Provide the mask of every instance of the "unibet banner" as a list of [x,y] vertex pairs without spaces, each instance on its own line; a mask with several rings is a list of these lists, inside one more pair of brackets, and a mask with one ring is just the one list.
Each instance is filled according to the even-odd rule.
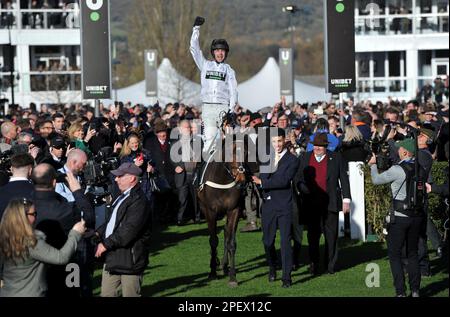
[[84,0],[79,2],[81,3],[81,40],[82,74],[82,89],[83,99],[111,99],[111,74],[110,47],[109,8],[109,0]]
[[327,92],[335,94],[347,92],[353,92],[356,90],[355,73],[355,44],[354,11],[354,0],[324,0],[324,23],[325,49],[324,53],[325,57],[325,72],[327,84]]
[[145,59],[144,63],[145,65],[145,77],[146,83],[145,81],[146,97],[158,97],[158,87],[157,64],[157,59],[158,55],[157,50],[146,50],[144,55]]
[[293,56],[294,58],[292,49],[281,48],[279,52],[280,81],[281,96],[292,96],[293,94]]

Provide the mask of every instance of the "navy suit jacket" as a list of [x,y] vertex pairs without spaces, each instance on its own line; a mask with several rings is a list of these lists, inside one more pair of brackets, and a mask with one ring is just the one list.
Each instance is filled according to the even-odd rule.
[[0,220],[10,200],[17,198],[26,198],[31,200],[33,198],[34,190],[34,185],[29,181],[18,181],[10,182],[2,187],[0,187]]
[[262,182],[261,187],[263,191],[263,196],[264,200],[263,209],[267,208],[281,212],[289,211],[290,213],[293,209],[292,205],[293,193],[291,185],[298,168],[298,159],[288,151],[281,159],[276,170],[272,173],[261,173],[261,180]]

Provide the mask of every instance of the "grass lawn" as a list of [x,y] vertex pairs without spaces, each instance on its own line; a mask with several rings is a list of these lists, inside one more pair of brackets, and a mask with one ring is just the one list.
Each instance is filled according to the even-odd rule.
[[[307,244],[306,233],[302,245],[301,268],[292,274],[293,286],[288,289],[281,288],[281,280],[269,284],[267,277],[268,268],[265,259],[261,233],[237,233],[237,252],[236,257],[238,288],[228,288],[228,280],[220,271],[218,280],[208,280],[210,254],[206,222],[179,227],[176,226],[155,230],[153,245],[150,256],[150,264],[145,273],[142,291],[142,295],[146,297],[248,297],[270,296],[295,297],[393,297],[395,293],[388,261],[385,243],[364,243],[343,239],[339,240],[339,272],[333,275],[324,274],[317,277],[311,277],[307,271]],[[433,277],[422,279],[421,296],[449,297],[448,256],[444,259],[431,259]],[[365,270],[369,263],[376,263],[380,269],[380,286],[371,288],[366,286],[366,278],[370,273]],[[223,253],[223,220],[220,225],[218,254],[220,259]],[[100,291],[101,271],[97,270],[95,276],[96,296]],[[277,271],[278,280],[281,276],[281,271]],[[240,228],[246,223],[240,221]],[[279,249],[279,240],[277,240],[277,249]]]

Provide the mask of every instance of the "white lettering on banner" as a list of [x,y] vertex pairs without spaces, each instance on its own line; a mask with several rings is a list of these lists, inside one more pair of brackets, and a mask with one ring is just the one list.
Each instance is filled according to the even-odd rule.
[[353,80],[351,79],[331,79],[331,84],[335,85],[340,84],[345,84],[349,85],[351,84]]
[[109,86],[86,86],[86,91],[94,92],[96,91],[100,91],[104,92],[107,91],[107,87]]
[[103,0],[86,0],[86,4],[89,9],[95,11],[99,10],[103,5]]

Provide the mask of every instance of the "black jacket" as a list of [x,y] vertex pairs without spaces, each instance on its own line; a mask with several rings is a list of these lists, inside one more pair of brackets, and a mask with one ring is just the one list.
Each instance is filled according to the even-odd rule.
[[83,210],[83,218],[86,222],[87,228],[92,228],[95,223],[95,214],[93,208],[85,197],[81,189],[73,193],[76,202],[68,202],[64,197],[53,191],[35,191],[34,196],[34,200],[37,216],[35,224],[35,228],[45,233],[47,237],[47,243],[56,248],[59,249],[63,246],[67,239],[68,234],[76,222],[81,220],[81,210]]
[[144,148],[149,151],[153,160],[154,165],[157,171],[161,176],[165,177],[173,189],[175,186],[174,180],[175,172],[175,168],[172,164],[170,158],[170,149],[171,143],[168,139],[166,142],[167,148],[166,152],[162,152],[158,138],[155,136],[151,137],[144,141]]
[[151,232],[151,214],[150,205],[141,189],[140,185],[136,185],[131,191],[129,196],[121,203],[118,209],[113,233],[107,238],[105,238],[106,229],[112,215],[113,210],[109,208],[107,214],[107,220],[97,231],[102,239],[103,243],[107,250],[105,254],[105,270],[113,274],[136,275],[142,274],[145,270],[148,264],[149,247]]
[[334,212],[338,212],[340,207],[342,198],[347,198],[351,199],[349,180],[345,165],[339,153],[327,151],[327,155],[325,159],[327,159],[327,190],[325,194],[315,182],[315,173],[309,164],[313,152],[306,152],[300,159],[300,163],[295,180],[296,184],[307,204],[306,207],[310,210],[305,210],[310,213],[317,211],[320,209],[325,208],[329,211]]
[[340,150],[341,152],[344,163],[346,164],[349,162],[365,162],[371,153],[368,150],[369,148],[365,146],[365,141],[361,141],[353,140],[349,142],[342,142]]
[[22,180],[24,181],[18,181],[10,182],[0,188],[0,221],[3,214],[10,200],[16,198],[23,198],[32,199],[34,191],[34,185],[29,181]]

